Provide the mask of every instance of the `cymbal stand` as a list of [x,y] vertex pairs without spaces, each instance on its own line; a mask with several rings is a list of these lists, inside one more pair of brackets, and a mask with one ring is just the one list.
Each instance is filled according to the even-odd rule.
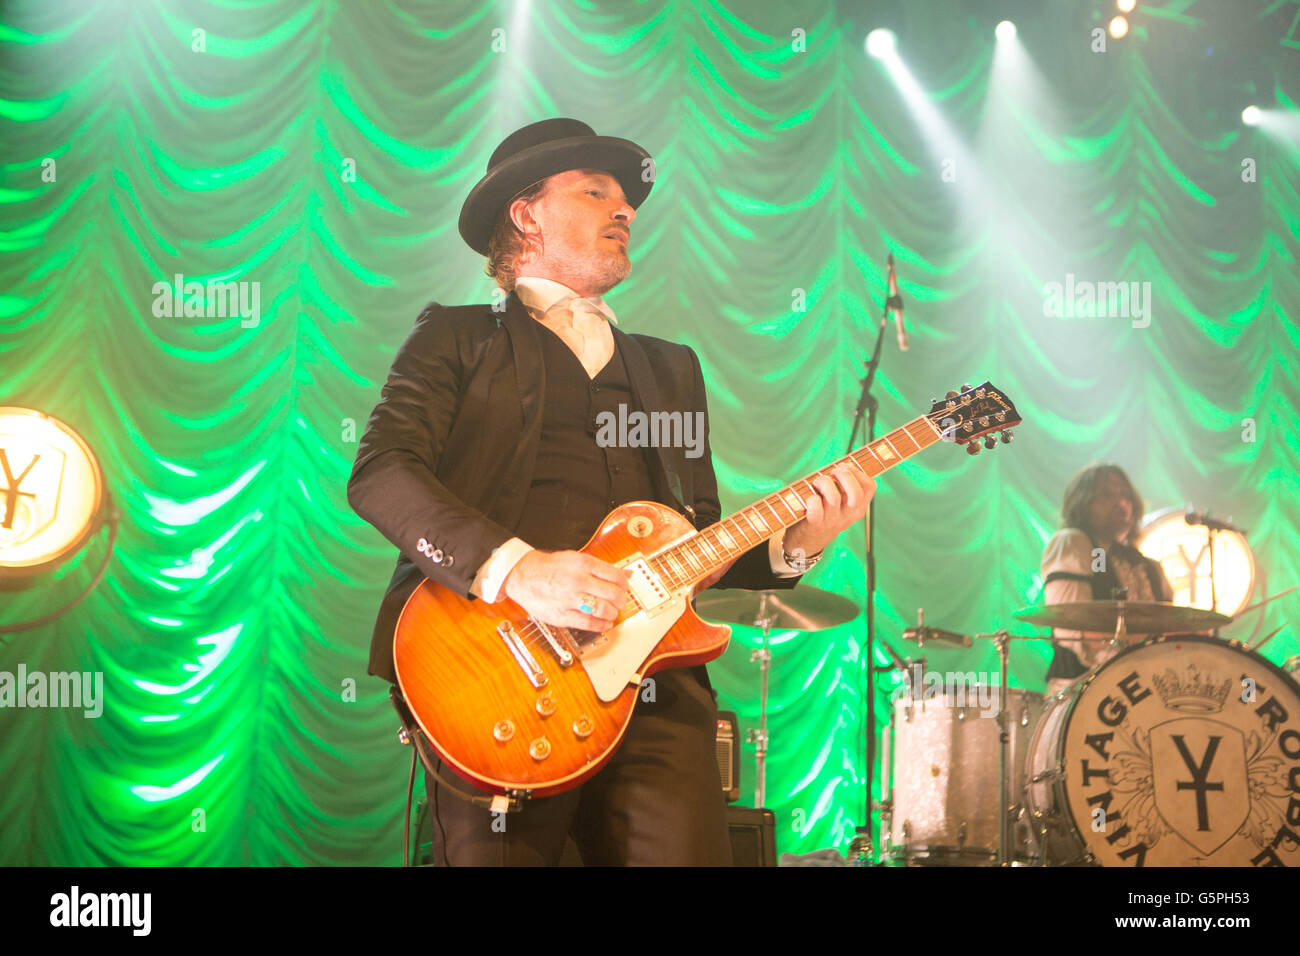
[[1009,736],[1007,697],[1009,646],[1009,635],[1006,629],[999,629],[993,635],[999,658],[1000,670],[998,723],[999,731],[999,811],[998,866],[1004,867],[1009,865],[1008,852],[1009,840],[1010,788],[1009,784],[1010,762],[1008,758]]
[[[882,733],[881,752],[880,790],[881,798],[874,805],[879,810],[880,846],[880,859],[882,863],[892,852],[892,815],[893,809],[892,786],[893,731],[894,711],[891,698],[890,718]],[[908,697],[915,700],[918,694],[923,695],[924,682],[923,675],[928,662],[926,656],[901,658],[888,643],[882,641],[880,645],[891,660],[892,668],[902,673]],[[860,826],[856,828],[858,839],[871,843],[868,828]],[[880,667],[881,672],[888,671],[890,667]]]
[[754,808],[761,809],[765,806],[766,760],[769,738],[767,724],[767,706],[771,665],[771,655],[769,639],[771,627],[775,620],[775,615],[766,610],[770,595],[766,592],[760,592],[760,608],[753,625],[763,630],[762,648],[751,652],[750,661],[760,663],[761,682],[760,687],[760,716],[758,728],[750,728],[746,739],[755,745],[756,779]]

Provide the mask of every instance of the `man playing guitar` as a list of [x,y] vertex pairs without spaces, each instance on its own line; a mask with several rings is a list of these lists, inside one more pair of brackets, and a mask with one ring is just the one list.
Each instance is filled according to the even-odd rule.
[[[349,503],[401,551],[373,633],[370,672],[394,682],[393,631],[405,601],[426,577],[466,598],[491,604],[507,597],[545,624],[595,633],[611,628],[629,597],[627,572],[579,550],[611,508],[636,499],[662,502],[703,530],[721,516],[708,442],[696,458],[679,448],[611,447],[598,441],[592,420],[623,405],[648,413],[707,414],[700,363],[692,349],[649,336],[624,334],[603,295],[629,275],[631,226],[651,187],[649,154],[628,140],[599,136],[575,119],[551,119],[521,128],[501,142],[462,208],[459,231],[507,296],[495,306],[426,307],[399,353],[362,439],[348,488]],[[704,666],[661,671],[638,702],[619,749],[600,771],[573,790],[527,801],[507,817],[460,800],[427,774],[436,863],[450,865],[555,865],[571,835],[586,864],[727,865],[731,858],[714,750],[716,707]],[[863,471],[841,467],[815,479],[802,520],[708,576],[697,587],[791,588],[839,533],[862,518],[875,486]]]

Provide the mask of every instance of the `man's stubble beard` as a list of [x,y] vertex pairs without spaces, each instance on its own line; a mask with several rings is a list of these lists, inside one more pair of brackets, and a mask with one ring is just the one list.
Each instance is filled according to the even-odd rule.
[[603,295],[628,277],[631,267],[630,258],[624,253],[593,256],[567,255],[557,255],[548,264],[538,263],[536,271],[572,287],[578,284],[590,286],[594,295]]

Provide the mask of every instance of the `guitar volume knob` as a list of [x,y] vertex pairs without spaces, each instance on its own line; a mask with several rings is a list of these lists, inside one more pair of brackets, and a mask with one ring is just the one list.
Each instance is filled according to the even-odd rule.
[[537,761],[541,761],[547,758],[551,752],[551,743],[543,736],[535,739],[529,744],[529,753],[532,758]]
[[508,720],[501,720],[496,723],[493,728],[493,735],[496,740],[503,743],[508,741],[513,738],[515,729],[512,721]]
[[575,719],[572,726],[573,732],[578,739],[585,739],[591,735],[594,729],[593,723],[589,717],[584,714]]

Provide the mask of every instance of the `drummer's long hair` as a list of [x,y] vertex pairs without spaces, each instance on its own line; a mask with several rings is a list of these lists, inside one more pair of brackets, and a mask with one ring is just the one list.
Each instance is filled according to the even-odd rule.
[[1089,509],[1096,496],[1100,485],[1107,475],[1116,475],[1125,485],[1131,506],[1132,521],[1125,534],[1124,544],[1134,546],[1139,536],[1140,524],[1144,511],[1143,499],[1122,468],[1112,463],[1094,463],[1080,470],[1070,481],[1065,490],[1061,514],[1063,527],[1080,529],[1092,534],[1089,515]]

